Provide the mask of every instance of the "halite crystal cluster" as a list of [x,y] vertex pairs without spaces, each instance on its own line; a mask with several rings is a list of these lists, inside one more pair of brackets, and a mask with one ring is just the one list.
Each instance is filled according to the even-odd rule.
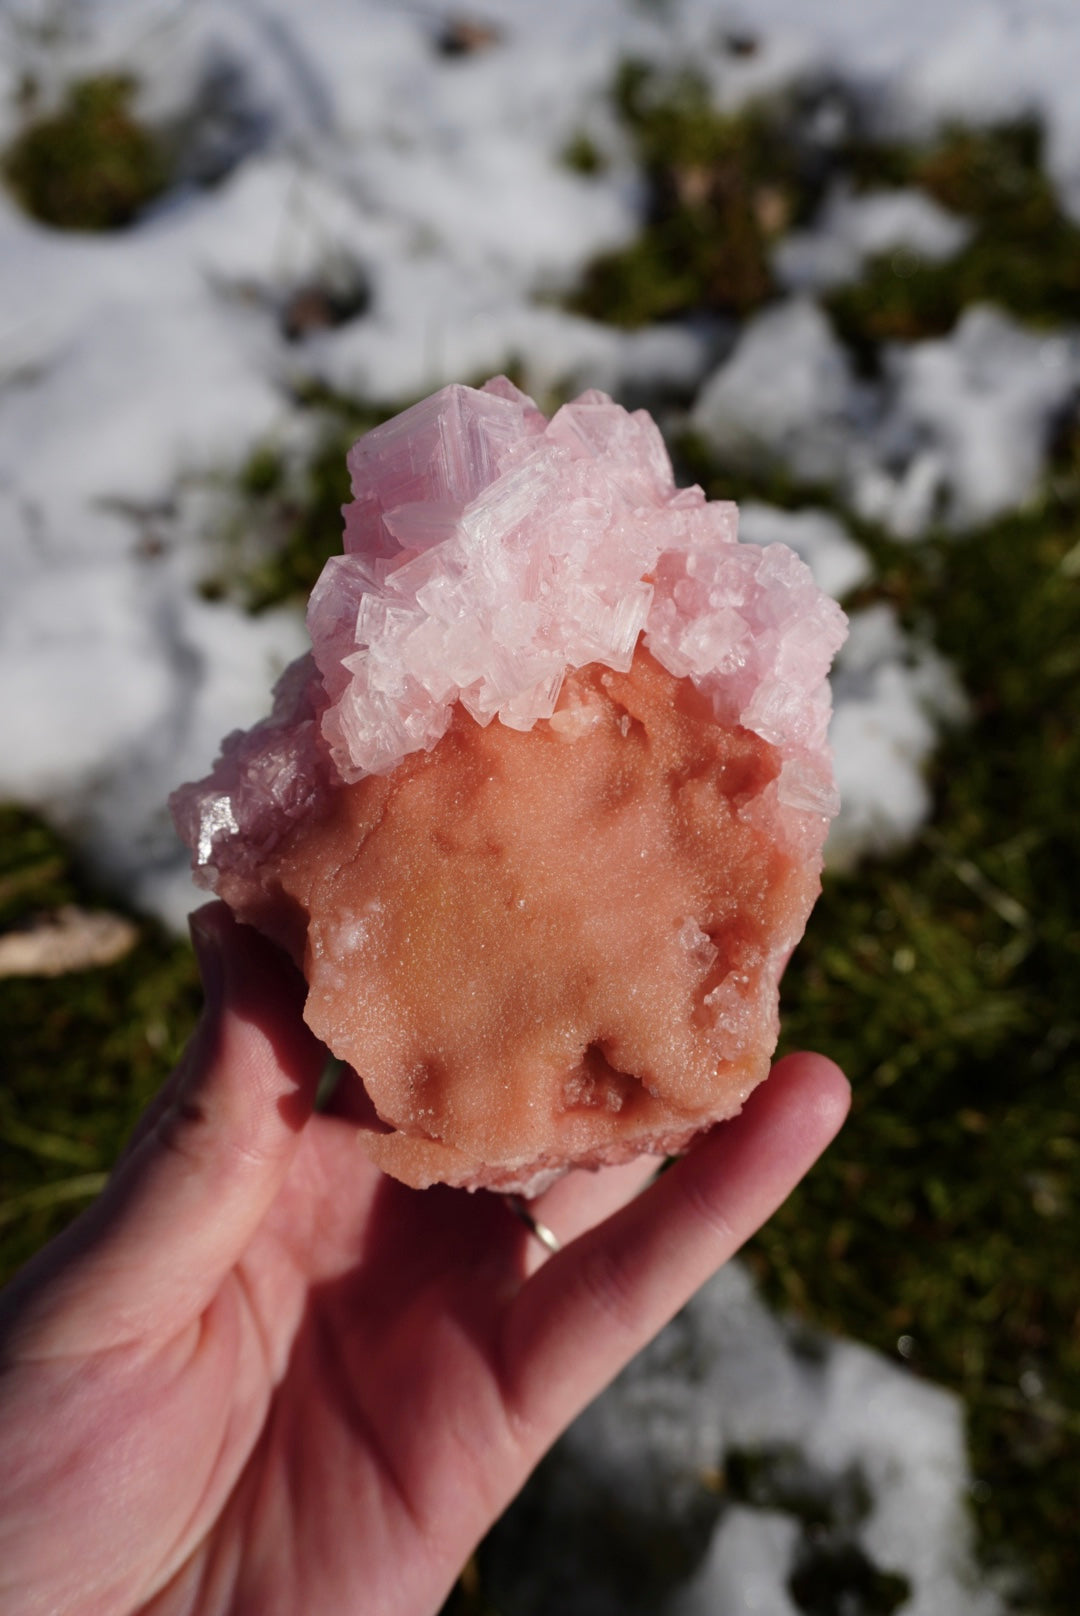
[[677,490],[660,432],[645,411],[629,414],[600,392],[588,391],[547,422],[530,400],[503,377],[478,390],[450,386],[361,439],[348,456],[355,502],[346,509],[345,556],[330,560],[312,596],[308,622],[330,706],[322,727],[343,779],[392,768],[407,752],[433,746],[446,730],[455,700],[481,725],[495,718],[522,731],[553,714],[566,671],[593,662],[628,670],[640,633],[660,664],[708,689],[724,722],[740,722],[790,751],[821,749],[829,712],[825,676],[842,632],[840,615],[795,556],[783,547],[736,547],[737,508],[726,502],[707,503],[699,487]]
[[786,547],[737,544],[735,506],[677,487],[655,423],[589,391],[547,420],[524,394],[501,377],[478,390],[450,386],[364,437],[349,454],[354,500],[345,510],[345,554],[329,561],[309,603],[313,653],[284,674],[268,721],[228,738],[212,776],[173,799],[178,825],[195,852],[197,876],[291,950],[308,972],[310,1023],[361,1075],[381,1120],[365,1140],[370,1154],[405,1180],[534,1189],[574,1161],[594,1165],[648,1149],[678,1149],[713,1118],[731,1113],[765,1072],[776,1034],[776,982],[816,894],[821,846],[835,799],[827,744],[828,667],[845,631],[843,615]]

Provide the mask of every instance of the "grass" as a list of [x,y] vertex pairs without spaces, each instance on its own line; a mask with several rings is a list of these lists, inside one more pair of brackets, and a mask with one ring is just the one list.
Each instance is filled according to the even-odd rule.
[[754,1452],[736,1450],[726,1455],[724,1489],[730,1501],[765,1510],[780,1510],[797,1520],[801,1530],[788,1587],[796,1607],[810,1616],[835,1616],[846,1609],[859,1611],[860,1616],[891,1616],[912,1593],[906,1577],[876,1568],[858,1545],[855,1533],[871,1513],[872,1496],[857,1468],[827,1478],[814,1470],[799,1453],[780,1446]]
[[[66,1223],[96,1193],[138,1114],[173,1064],[194,1023],[200,998],[191,947],[168,937],[154,924],[141,919],[136,950],[114,965],[56,978],[0,978],[0,1227],[0,1282]],[[36,815],[11,806],[0,808],[0,928],[14,927],[67,903],[100,904],[103,896],[77,866],[68,848]]]
[[607,166],[607,161],[601,149],[587,131],[581,130],[572,135],[562,153],[562,161],[571,171],[587,177],[591,177],[604,172]]
[[[1075,1257],[1080,1201],[1080,831],[1075,811],[1080,779],[1080,430],[1075,417],[1061,435],[1044,494],[1036,504],[963,539],[941,533],[917,547],[896,543],[838,511],[874,555],[875,579],[857,603],[884,598],[953,660],[972,704],[972,721],[945,737],[931,769],[936,804],[931,822],[905,855],[831,878],[784,981],[782,1048],[819,1047],[843,1064],[856,1082],[853,1115],[838,1144],[753,1244],[748,1257],[772,1301],[870,1344],[963,1396],[968,1415],[974,1483],[972,1497],[983,1558],[1018,1573],[1018,1609],[1071,1611],[1080,1577],[1080,1284]],[[711,461],[700,440],[680,445],[685,464],[711,493],[797,504],[801,493],[780,475],[763,484]]]

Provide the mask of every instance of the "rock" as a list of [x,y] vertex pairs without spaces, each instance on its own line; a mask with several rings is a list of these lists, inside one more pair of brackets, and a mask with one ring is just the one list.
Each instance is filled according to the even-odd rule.
[[777,1033],[777,983],[818,891],[822,841],[837,805],[827,744],[829,663],[844,634],[844,616],[790,549],[737,544],[735,507],[675,486],[663,442],[650,418],[589,392],[547,420],[502,377],[481,390],[452,386],[365,436],[349,454],[355,500],[345,509],[345,555],[329,561],[308,608],[314,652],[285,673],[269,720],[227,740],[212,776],[177,793],[172,806],[202,882],[291,952],[308,975],[308,1023],[361,1077],[374,1110],[363,1145],[383,1168],[417,1187],[437,1181],[533,1194],[571,1165],[593,1166],[682,1149],[711,1122],[732,1115],[767,1072]]
[[138,933],[134,924],[122,917],[105,911],[88,911],[73,905],[64,905],[59,909],[41,917],[30,926],[0,935],[0,978],[18,976],[40,976],[53,977],[113,963],[128,954],[137,940]]

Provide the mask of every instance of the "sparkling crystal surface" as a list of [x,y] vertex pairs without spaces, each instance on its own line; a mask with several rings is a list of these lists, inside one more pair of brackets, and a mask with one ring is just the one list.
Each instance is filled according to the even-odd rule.
[[211,777],[177,792],[172,808],[201,880],[291,951],[309,975],[309,1022],[361,1075],[382,1123],[365,1135],[370,1155],[405,1180],[533,1189],[575,1162],[591,1165],[682,1146],[713,1119],[731,1114],[766,1071],[776,1035],[777,981],[816,895],[824,831],[837,806],[827,743],[829,664],[845,633],[844,615],[787,547],[738,544],[736,507],[676,486],[656,424],[590,391],[546,420],[527,396],[501,377],[478,390],[452,385],[364,437],[348,455],[354,498],[345,509],[345,553],[328,562],[308,605],[313,653],[285,672],[269,719],[227,739]]

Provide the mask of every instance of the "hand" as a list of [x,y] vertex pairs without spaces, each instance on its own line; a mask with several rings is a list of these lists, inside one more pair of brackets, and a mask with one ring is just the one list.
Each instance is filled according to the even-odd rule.
[[347,1116],[311,1113],[324,1053],[301,1023],[303,984],[276,951],[217,904],[201,911],[194,923],[208,1006],[187,1054],[141,1125],[101,1199],[29,1267],[8,1292],[0,1321],[0,1607],[7,1616],[160,1612],[361,1612],[423,1616],[437,1610],[469,1552],[567,1423],[777,1207],[841,1125],[847,1088],[833,1064],[812,1054],[787,1057],[737,1120],[717,1128],[641,1195],[646,1166],[571,1174],[532,1205],[564,1247],[550,1256],[499,1196],[444,1189],[415,1192],[381,1176],[361,1154]]

